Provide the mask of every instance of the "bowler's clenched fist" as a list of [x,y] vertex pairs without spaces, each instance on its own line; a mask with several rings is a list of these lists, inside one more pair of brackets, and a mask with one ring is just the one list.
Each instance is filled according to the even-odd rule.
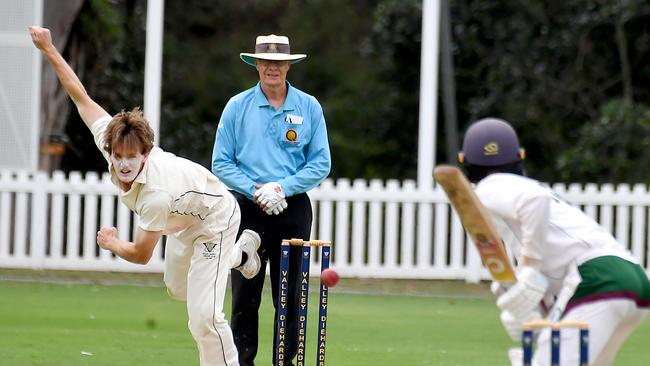
[[118,239],[118,232],[117,228],[113,227],[102,227],[97,233],[97,243],[100,247],[104,249],[111,250],[112,246],[111,244]]
[[44,51],[45,50],[52,45],[52,40],[50,31],[48,29],[35,26],[30,26],[29,31],[33,41],[34,45],[39,49]]

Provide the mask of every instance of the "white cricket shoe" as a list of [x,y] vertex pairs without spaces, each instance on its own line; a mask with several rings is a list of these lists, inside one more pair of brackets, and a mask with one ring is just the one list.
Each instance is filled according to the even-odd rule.
[[246,229],[241,234],[239,239],[236,243],[243,252],[247,254],[247,259],[245,263],[235,268],[240,271],[245,278],[250,279],[256,276],[260,269],[261,265],[261,261],[257,251],[261,242],[259,235],[254,231]]
[[513,347],[508,350],[508,356],[510,360],[511,364],[511,366],[522,366],[523,364],[523,349],[520,347]]

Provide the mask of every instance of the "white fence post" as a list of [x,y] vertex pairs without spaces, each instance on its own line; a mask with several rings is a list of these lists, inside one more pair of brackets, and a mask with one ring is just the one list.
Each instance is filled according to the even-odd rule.
[[64,218],[65,214],[64,199],[64,191],[67,190],[64,172],[58,171],[53,173],[51,184],[51,202],[49,210],[50,224],[50,233],[49,237],[50,243],[50,257],[52,261],[52,265],[57,266],[63,260],[64,244]]
[[439,268],[443,268],[447,267],[447,251],[449,227],[449,222],[448,217],[450,206],[445,203],[435,203],[434,249],[434,267]]
[[376,198],[368,203],[368,234],[367,238],[368,256],[368,266],[374,269],[380,267],[381,254],[382,250],[382,228],[383,224],[382,215],[383,203],[378,198],[382,196],[384,190],[383,183],[379,180],[371,180],[369,190],[371,194],[376,195]]
[[[350,262],[348,259],[350,251],[350,222],[349,218],[350,212],[350,204],[348,200],[338,200],[335,205],[336,214],[335,221],[334,251],[333,264],[336,265],[344,274],[350,267]],[[336,183],[336,189],[340,192],[349,193],[351,190],[351,182],[347,179],[339,179]]]
[[470,283],[475,283],[479,282],[481,278],[481,274],[482,264],[479,254],[476,248],[472,243],[471,238],[467,237],[467,242],[471,244],[467,246],[467,270],[465,280]]
[[24,188],[30,180],[28,172],[20,171],[16,177],[15,182],[21,185],[23,189],[19,189],[16,185],[15,201],[14,230],[14,245],[13,256],[20,262],[24,262],[28,259],[27,252],[27,230],[29,221],[28,204],[28,192]]
[[[402,205],[401,230],[401,257],[400,268],[407,269],[413,267],[415,263],[414,261],[415,255],[414,256],[415,246],[415,203],[411,202],[406,202]],[[403,187],[404,192],[411,194],[417,194],[415,182],[410,180],[404,182]]]
[[88,261],[96,260],[96,250],[97,246],[96,241],[98,222],[97,218],[98,214],[98,195],[95,191],[99,183],[99,178],[96,172],[90,172],[86,174],[86,186],[91,189],[85,193],[84,197],[83,232],[83,236],[81,245],[83,253],[83,258]]
[[[115,226],[114,220],[115,204],[116,198],[114,192],[113,194],[103,193],[100,200],[101,204],[100,222],[97,229],[105,226],[108,227]],[[101,249],[99,253],[100,260],[107,261],[112,260],[112,254],[110,251]],[[102,176],[102,184],[106,186],[112,186],[110,174],[104,173]],[[117,188],[115,188],[115,192],[117,192]]]
[[[322,199],[318,203],[318,234],[314,237],[317,239],[327,241],[332,241],[333,225],[333,204],[332,200]],[[325,190],[333,190],[334,188],[333,184],[331,180],[327,180],[320,186]]]
[[[633,255],[640,260],[641,265],[645,268],[647,266],[647,262],[643,261],[643,258],[647,258],[644,254],[644,241],[647,242],[647,238],[644,238],[644,234],[647,229],[647,220],[644,219],[646,210],[644,206],[636,204],[633,207],[631,228],[632,226],[632,236],[630,242],[630,249]],[[633,188],[632,197],[637,196],[642,196],[648,194],[646,187],[642,184],[636,184]]]
[[46,190],[48,179],[47,175],[43,172],[36,172],[33,178],[31,204],[30,256],[32,264],[32,268],[39,269],[43,269],[46,256],[46,236],[47,218],[46,214],[47,206],[47,197]]
[[[351,241],[352,265],[356,268],[360,268],[365,267],[366,241],[366,202],[359,200],[352,203],[352,234]],[[353,193],[364,192],[367,188],[366,181],[361,179],[356,179],[353,184]]]
[[[431,204],[427,202],[418,203],[417,227],[416,258],[417,267],[423,269],[431,266],[432,229],[432,209]],[[429,192],[423,191],[418,191],[419,194],[424,195]]]
[[76,260],[80,259],[80,247],[81,243],[80,238],[80,232],[81,230],[79,224],[82,222],[81,217],[81,197],[77,188],[82,185],[82,180],[80,172],[72,172],[69,177],[69,186],[70,192],[67,197],[67,219],[66,231],[67,239],[64,244],[66,249],[66,257],[72,260]]
[[[12,221],[11,206],[11,192],[4,188],[0,189],[0,260],[9,258],[10,248],[10,233]],[[6,187],[10,185],[10,177],[11,173],[8,171],[0,171],[0,187]]]
[[[384,232],[385,258],[384,265],[387,271],[393,272],[398,268],[399,230],[399,205],[397,201],[392,200],[386,203],[384,226]],[[393,179],[394,180],[387,180],[385,196],[388,197],[394,197],[400,191],[399,182]]]

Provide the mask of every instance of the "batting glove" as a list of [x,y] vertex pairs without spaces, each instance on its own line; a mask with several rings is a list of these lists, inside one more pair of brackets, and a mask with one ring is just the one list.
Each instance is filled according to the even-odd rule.
[[279,203],[281,200],[285,199],[285,194],[281,185],[276,182],[270,182],[265,184],[257,190],[254,194],[254,198],[258,204],[267,208],[272,207]]
[[499,282],[497,281],[492,281],[490,287],[490,289],[493,294],[494,295],[498,297],[505,293],[506,292],[508,288]]
[[267,215],[278,215],[284,211],[288,206],[288,204],[285,199],[280,200],[276,205],[269,207],[268,207],[264,210]]
[[523,365],[523,351],[522,347],[513,347],[508,350],[508,357],[511,363],[511,366],[519,366]]
[[521,341],[522,334],[523,328],[523,323],[527,321],[536,320],[542,319],[539,313],[535,311],[529,313],[522,318],[515,317],[511,312],[507,311],[502,311],[500,317],[501,322],[504,328],[510,337],[514,341]]
[[524,266],[517,272],[517,283],[510,288],[502,295],[497,298],[497,305],[501,310],[510,312],[517,318],[522,319],[536,309],[543,297],[548,287],[548,281],[542,273],[532,267]]

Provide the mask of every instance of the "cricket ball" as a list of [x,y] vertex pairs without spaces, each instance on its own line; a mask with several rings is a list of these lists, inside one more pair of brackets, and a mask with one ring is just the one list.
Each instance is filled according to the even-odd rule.
[[333,287],[337,284],[339,280],[339,276],[337,272],[330,268],[328,268],[323,271],[322,272],[320,277],[322,284],[323,284],[328,287]]

